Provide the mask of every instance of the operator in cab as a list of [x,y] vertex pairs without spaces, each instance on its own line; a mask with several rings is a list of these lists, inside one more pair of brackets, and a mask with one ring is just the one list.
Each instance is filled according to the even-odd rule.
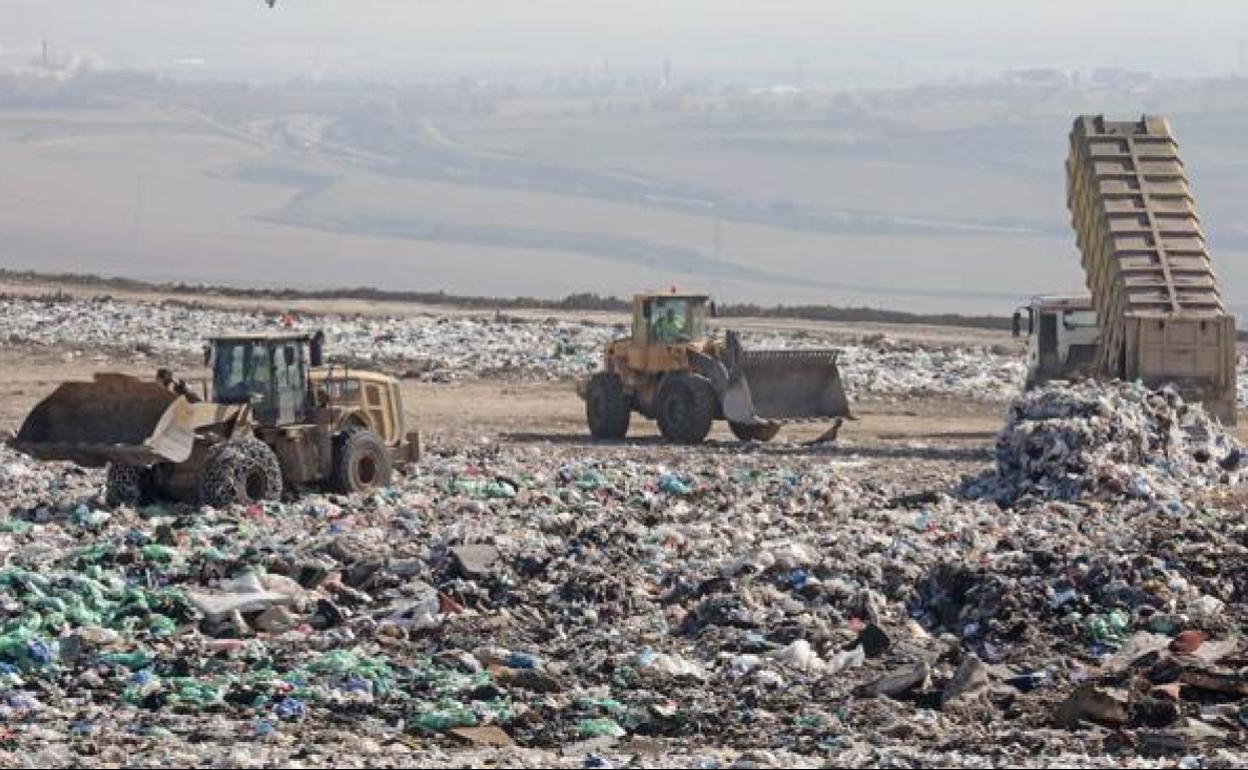
[[660,342],[678,342],[684,334],[684,319],[677,315],[674,308],[668,307],[663,312],[661,316],[654,322],[653,331],[655,339]]

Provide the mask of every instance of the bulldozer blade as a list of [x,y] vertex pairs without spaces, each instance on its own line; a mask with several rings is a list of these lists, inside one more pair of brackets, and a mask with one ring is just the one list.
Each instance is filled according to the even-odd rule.
[[723,399],[723,412],[729,421],[750,425],[773,422],[786,422],[850,417],[850,409],[839,371],[836,351],[762,351],[742,352],[737,355]]
[[193,405],[157,382],[120,374],[97,374],[92,382],[66,382],[36,406],[26,418],[12,444],[15,449],[42,460],[70,461],[86,467],[98,467],[111,463],[148,466],[161,462],[181,463],[187,460],[192,452],[196,419]]

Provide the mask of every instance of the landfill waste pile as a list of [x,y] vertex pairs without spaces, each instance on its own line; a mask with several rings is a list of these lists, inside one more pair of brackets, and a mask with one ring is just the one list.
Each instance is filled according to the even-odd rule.
[[[390,317],[300,314],[295,322],[302,328],[326,330],[328,348],[360,365],[383,368],[396,375],[440,382],[491,376],[567,380],[601,367],[601,351],[607,342],[626,333],[623,326],[554,319],[535,321],[507,317],[462,315]],[[42,299],[23,297],[0,298],[0,343],[126,354],[137,362],[176,359],[194,365],[208,336],[225,332],[258,332],[283,330],[283,314],[270,311],[223,310],[178,302],[140,302],[108,298],[86,299],[59,296]],[[1004,402],[1017,392],[1025,372],[1021,357],[978,347],[936,349],[897,343],[882,337],[870,343],[838,344],[805,331],[785,333],[752,332],[744,336],[745,345],[762,349],[834,346],[842,351],[841,370],[851,394],[901,397],[929,395]],[[152,327],[163,330],[159,337],[151,334]]]
[[1000,353],[983,347],[929,348],[913,345],[900,345],[884,339],[873,345],[847,345],[837,346],[841,351],[841,366],[850,391],[861,394],[902,397],[931,396],[959,397],[987,401],[1007,401],[1019,392],[1025,373],[1025,366],[1021,356]]
[[[394,487],[365,497],[310,494],[296,500],[220,510],[176,505],[108,508],[102,501],[100,472],[35,462],[0,448],[0,765],[391,766],[673,767],[888,766],[1238,766],[1248,759],[1248,644],[1241,638],[1248,587],[1248,525],[1236,500],[1211,497],[1199,484],[1174,486],[1183,506],[1131,507],[1091,494],[1073,502],[1040,495],[1035,508],[1012,508],[959,494],[961,480],[993,460],[988,452],[949,456],[936,446],[880,461],[853,440],[831,449],[727,444],[701,447],[484,444],[438,449]],[[1100,398],[1113,408],[1095,417],[1129,440],[1169,416],[1186,425],[1183,404],[1090,388],[1037,392],[1016,405],[1018,426],[1052,411],[1077,420]]]
[[1173,388],[1155,392],[1137,383],[1087,381],[1072,385],[1052,384],[1018,397],[1008,408],[1007,422],[996,442],[996,469],[969,481],[965,491],[973,497],[988,497],[1011,504],[1091,498],[1144,501],[1182,509],[1184,493],[1236,482],[1243,458],[1242,448],[1197,403],[1187,404]]
[[[567,379],[597,367],[601,344],[614,334],[611,327],[553,320],[543,323],[469,316],[409,317],[350,316],[301,314],[296,318],[283,318],[284,314],[261,310],[224,310],[177,302],[134,302],[108,298],[86,299],[59,297],[50,299],[10,298],[0,300],[0,341],[12,345],[33,345],[128,353],[140,360],[175,358],[198,360],[206,337],[227,332],[283,331],[288,320],[302,328],[325,330],[328,348],[352,359],[355,363],[386,367],[398,375],[437,381],[497,374]],[[163,334],[152,336],[151,328],[160,328]]]

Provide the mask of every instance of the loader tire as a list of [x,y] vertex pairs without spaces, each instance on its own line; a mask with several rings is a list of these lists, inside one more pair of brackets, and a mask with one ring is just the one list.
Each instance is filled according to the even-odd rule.
[[697,375],[679,373],[666,376],[658,391],[656,415],[661,434],[669,441],[686,444],[697,444],[702,442],[709,433],[716,412],[717,402],[714,391],[709,381]]
[[134,507],[150,502],[152,495],[152,481],[150,469],[135,465],[111,464],[107,468],[105,492],[105,503],[111,507],[129,506]]
[[631,406],[620,377],[614,373],[600,372],[592,376],[589,385],[586,400],[586,412],[587,422],[592,436],[597,439],[623,439],[627,436],[631,415]]
[[339,491],[345,493],[365,492],[389,486],[393,475],[393,465],[389,450],[376,434],[366,429],[355,429],[344,433],[337,441],[332,479],[333,486]]
[[199,499],[201,504],[222,508],[237,504],[251,504],[269,500],[280,500],[283,489],[283,479],[279,461],[272,449],[257,439],[249,439],[221,443],[210,450],[201,470],[199,481]]
[[767,442],[775,438],[781,427],[778,423],[767,423],[751,425],[740,423],[730,423],[729,427],[734,435],[741,441],[750,441]]

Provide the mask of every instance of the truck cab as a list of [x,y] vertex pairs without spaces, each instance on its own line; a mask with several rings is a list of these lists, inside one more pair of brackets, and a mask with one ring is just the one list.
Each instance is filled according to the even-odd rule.
[[1067,380],[1092,374],[1095,365],[1101,331],[1096,312],[1088,296],[1035,296],[1025,305],[1014,312],[1012,334],[1017,338],[1026,336],[1027,368],[1026,388],[1029,389],[1053,380]]

